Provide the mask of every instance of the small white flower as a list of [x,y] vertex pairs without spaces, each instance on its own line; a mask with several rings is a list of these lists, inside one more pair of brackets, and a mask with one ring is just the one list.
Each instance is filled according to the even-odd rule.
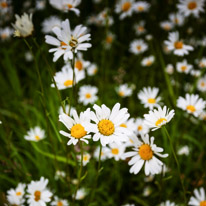
[[124,98],[125,97],[131,96],[133,91],[131,87],[128,86],[128,84],[121,84],[123,85],[119,85],[118,89],[117,87],[117,92],[119,96]]
[[166,31],[169,31],[173,29],[174,28],[174,24],[172,22],[168,21],[162,21],[164,22],[160,22],[160,27]]
[[[109,148],[107,147],[102,147],[101,153],[100,156],[101,154],[100,158],[102,162],[103,161],[107,159],[108,158]],[[95,149],[94,154],[94,158],[97,160],[99,160],[100,147],[99,146]]]
[[98,70],[98,68],[96,64],[92,63],[92,65],[91,63],[87,69],[87,72],[88,76],[92,76],[96,74]]
[[166,72],[169,74],[173,74],[174,72],[174,68],[172,64],[168,64],[166,67]]
[[28,63],[29,62],[33,61],[33,56],[31,52],[30,51],[26,51],[28,52],[25,52],[25,59]]
[[94,23],[98,26],[104,26],[108,25],[109,26],[113,25],[114,21],[112,16],[109,16],[109,10],[108,8],[104,8],[104,10],[99,13],[95,19],[95,22]]
[[201,71],[199,70],[192,69],[190,72],[191,75],[195,77],[200,77],[201,73]]
[[142,62],[141,60],[141,65],[147,67],[151,66],[154,62],[155,61],[155,57],[151,55],[151,56],[143,58]]
[[185,59],[181,62],[177,62],[176,67],[177,71],[181,73],[185,73],[188,74],[192,69],[194,67],[190,64],[188,64],[186,59]]
[[134,54],[136,55],[140,54],[144,52],[148,49],[148,45],[143,41],[145,40],[140,39],[139,40],[135,40],[130,43],[129,51]]
[[162,202],[159,206],[175,206],[177,205],[173,202],[170,202],[168,199],[166,202]]
[[140,21],[139,23],[134,25],[134,29],[137,35],[140,35],[146,33],[145,25],[145,21]]
[[55,16],[50,16],[50,17],[45,19],[42,23],[42,32],[46,34],[47,33],[52,33],[52,29],[55,27],[57,27],[61,28],[61,23],[62,21],[59,17]]
[[29,141],[33,141],[37,142],[45,138],[45,131],[43,130],[38,126],[35,127],[30,129],[27,133],[28,134],[24,136],[24,140],[25,139]]
[[115,38],[116,38],[115,34],[114,34],[110,32],[109,31],[104,41],[103,42],[105,49],[110,49]]
[[182,14],[178,13],[171,13],[169,16],[170,21],[175,25],[182,26],[184,23],[184,16]]
[[203,78],[198,79],[197,85],[197,89],[202,92],[205,92],[206,90],[206,75],[202,77]]
[[36,7],[35,5],[36,10],[41,10],[45,9],[46,5],[46,0],[36,0]]
[[199,61],[198,66],[201,68],[206,68],[206,57],[204,57]]
[[202,186],[199,190],[197,189],[194,190],[194,196],[191,197],[189,201],[188,205],[195,206],[205,206],[206,204],[206,200],[205,191],[203,187]]
[[178,150],[177,154],[180,155],[184,155],[188,156],[190,151],[189,152],[189,147],[186,145],[182,147]]
[[57,180],[61,178],[65,178],[66,177],[66,173],[63,171],[57,170],[55,174],[54,179]]
[[149,133],[149,127],[148,126],[144,124],[144,119],[140,118],[137,118],[135,121],[135,126],[136,130],[135,128],[135,134],[138,135],[145,134]]
[[144,197],[148,197],[152,192],[152,188],[150,186],[146,186],[143,191],[143,195]]
[[124,156],[123,155],[125,151],[126,148],[124,144],[119,145],[115,143],[110,143],[108,149],[109,147],[108,156],[109,158],[113,158],[117,161],[122,160],[124,160]]
[[6,28],[0,28],[0,39],[3,41],[10,39],[10,37],[11,37],[13,33],[13,29],[9,27],[4,27]]
[[69,206],[68,201],[57,197],[58,196],[54,196],[54,201],[51,202],[51,205],[54,206]]
[[85,188],[80,188],[79,190],[78,188],[75,198],[77,200],[81,200],[85,198],[85,197],[88,193]]
[[147,12],[149,10],[150,6],[150,4],[148,2],[144,1],[137,1],[134,5],[134,11],[137,13]]
[[85,61],[83,58],[83,54],[82,53],[78,53],[77,56],[77,58],[75,60],[75,65],[74,63],[75,70],[79,71],[80,73],[81,71],[85,72],[85,71],[89,66],[91,63],[89,61]]
[[[84,155],[83,153],[83,158],[82,163],[83,161],[83,166],[86,166],[89,161],[90,161],[91,155],[89,153],[85,153]],[[78,155],[77,157],[79,161],[80,164],[81,161],[81,155]]]

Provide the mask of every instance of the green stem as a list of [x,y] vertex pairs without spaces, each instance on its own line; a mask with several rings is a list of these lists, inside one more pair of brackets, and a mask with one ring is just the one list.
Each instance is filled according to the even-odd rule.
[[[77,105],[76,92],[75,91],[76,83],[75,68],[75,54],[73,51],[73,58],[71,62],[71,64],[73,72],[73,76],[72,87],[73,105],[77,106],[75,105]],[[71,105],[69,109],[69,115],[70,113]]]

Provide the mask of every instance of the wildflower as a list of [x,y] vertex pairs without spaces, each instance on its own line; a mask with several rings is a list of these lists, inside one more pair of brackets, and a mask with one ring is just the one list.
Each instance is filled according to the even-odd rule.
[[46,179],[43,177],[41,177],[39,181],[31,181],[31,182],[28,186],[27,193],[29,193],[25,196],[29,199],[27,201],[30,206],[39,206],[46,205],[46,203],[51,201],[52,193],[47,189],[48,179]]
[[206,75],[204,76],[198,80],[197,85],[197,89],[202,92],[205,92],[206,90]]
[[11,12],[11,5],[10,7],[11,1],[9,0],[0,0],[0,14],[5,15],[7,13]]
[[140,35],[146,33],[145,25],[145,21],[140,21],[139,23],[134,25],[134,28],[137,35]]
[[50,17],[45,19],[42,23],[42,32],[46,34],[47,33],[51,33],[53,28],[56,27],[62,28],[61,27],[61,22],[62,22],[60,18],[56,16],[50,16]]
[[133,91],[131,87],[128,86],[128,84],[121,84],[123,85],[119,85],[118,89],[117,87],[117,92],[119,96],[124,98],[125,97],[131,96],[132,95],[132,91]]
[[[84,165],[85,167],[90,160],[91,156],[89,153],[85,153],[84,155],[83,153],[83,161],[82,159],[83,163],[83,167]],[[78,155],[77,158],[79,159],[79,163],[81,159],[81,155]]]
[[95,104],[93,107],[96,113],[92,112],[91,113],[91,119],[95,122],[93,130],[94,133],[93,138],[94,141],[98,141],[100,139],[101,144],[104,146],[107,144],[115,142],[115,143],[119,144],[123,142],[127,141],[128,137],[127,138],[128,129],[124,127],[120,127],[122,123],[126,122],[130,115],[129,114],[126,108],[124,108],[120,109],[120,104],[116,103],[113,108],[112,110],[111,110],[103,104],[101,107]]
[[144,103],[144,107],[147,108],[151,109],[150,110],[154,108],[155,107],[159,106],[159,103],[161,99],[162,98],[157,96],[159,91],[159,89],[155,87],[151,88],[152,87],[144,87],[143,90],[142,90],[138,93],[138,97],[140,100],[143,105]]
[[[109,148],[107,147],[102,147],[102,148],[100,156],[101,161],[103,161],[107,159],[108,158]],[[99,160],[100,147],[99,146],[95,149],[94,154],[94,158],[97,160]]]
[[171,202],[168,200],[166,201],[161,203],[159,206],[175,206],[177,205],[173,202]]
[[36,0],[36,5],[35,6],[36,10],[41,10],[45,9],[46,5],[46,0]]
[[195,77],[200,77],[201,73],[199,70],[192,69],[190,72],[191,75]]
[[134,145],[133,151],[124,153],[125,158],[132,157],[128,163],[129,165],[133,165],[132,166],[130,169],[130,173],[138,174],[145,162],[145,168],[144,166],[145,174],[147,176],[150,174],[158,174],[162,169],[163,164],[160,160],[155,157],[158,156],[159,156],[164,158],[168,156],[168,154],[162,154],[159,152],[163,152],[163,149],[159,147],[157,147],[154,143],[154,137],[149,138],[149,136],[147,133],[146,135],[142,135],[142,141],[137,138],[136,139]]
[[193,66],[190,64],[188,64],[186,59],[185,59],[181,62],[177,62],[176,67],[178,72],[182,73],[186,73],[187,74],[192,70]]
[[96,95],[97,95],[98,89],[97,87],[88,85],[83,85],[85,86],[80,87],[79,94],[78,92],[79,98],[79,102],[83,103],[83,105],[85,105],[92,104],[96,102],[98,98]]
[[199,62],[198,66],[201,68],[206,68],[206,57],[203,57]]
[[134,118],[131,118],[121,124],[120,126],[128,129],[128,134],[130,135],[134,134],[135,130],[135,125]]
[[88,108],[85,112],[81,112],[79,116],[78,115],[76,111],[77,110],[74,110],[71,117],[63,113],[64,114],[59,115],[59,121],[63,123],[67,128],[70,132],[70,133],[62,131],[61,129],[60,133],[63,135],[69,138],[70,139],[67,144],[68,145],[72,145],[70,144],[76,145],[78,141],[82,141],[88,144],[88,140],[86,140],[91,138],[91,135],[89,135],[90,131],[90,111]]
[[169,41],[165,41],[165,43],[167,46],[169,51],[173,51],[175,55],[181,56],[185,56],[183,55],[190,53],[188,52],[193,50],[193,47],[188,45],[185,45],[182,40],[179,40],[179,32],[172,32],[170,33],[169,34]]
[[184,155],[188,156],[190,151],[189,152],[189,147],[186,145],[182,147],[178,150],[177,154],[180,155]]
[[148,45],[143,41],[145,40],[140,39],[139,40],[135,40],[130,43],[130,46],[129,51],[134,54],[137,55],[144,52],[148,49]]
[[73,110],[74,112],[75,108],[70,106],[71,105],[66,105],[65,108],[65,113],[63,110],[62,106],[59,107],[59,113],[58,111],[59,115],[60,115],[64,113],[68,115],[68,116],[72,116]]
[[105,48],[106,49],[110,49],[113,42],[116,37],[113,33],[109,32],[108,33],[103,43]]
[[154,62],[155,61],[155,57],[151,55],[151,56],[143,58],[142,62],[141,60],[141,65],[147,67],[151,66]]
[[16,14],[15,16],[16,18],[15,24],[12,24],[12,25],[15,29],[14,35],[18,37],[26,37],[32,35],[32,33],[34,29],[34,27],[32,21],[32,14],[29,15],[25,13],[20,17],[20,16]]
[[63,171],[57,170],[55,174],[54,179],[57,180],[61,178],[65,178],[66,177],[66,173]]
[[135,134],[138,135],[145,134],[149,133],[149,127],[148,126],[144,124],[144,119],[140,118],[137,118],[135,121],[135,126],[136,130],[135,128]]
[[0,28],[0,39],[3,41],[10,39],[10,38],[13,33],[13,29],[9,27],[4,27],[6,28]]
[[145,1],[137,1],[134,5],[134,11],[137,13],[147,12],[149,10],[150,6],[150,4]]
[[206,120],[206,111],[202,111],[199,116],[199,119],[202,120]]
[[108,154],[107,154],[109,158],[113,158],[117,161],[122,160],[124,160],[123,154],[124,154],[126,148],[124,144],[118,145],[116,143],[113,143],[109,144],[109,149]]
[[54,196],[54,200],[51,202],[51,206],[69,206],[68,201],[67,200],[61,199],[56,196]]
[[75,198],[77,200],[81,200],[85,198],[85,197],[88,193],[85,188],[80,188],[79,190],[78,188]]
[[92,76],[96,74],[98,70],[98,68],[96,64],[90,64],[88,68],[87,69],[87,74],[90,76]]
[[77,56],[77,58],[75,60],[75,65],[74,65],[76,70],[81,71],[85,71],[86,69],[90,64],[90,62],[89,61],[85,61],[83,58],[83,57],[82,53],[78,53]]
[[177,100],[177,107],[181,108],[181,109],[186,111],[190,114],[192,114],[196,117],[200,115],[200,113],[204,110],[206,103],[206,101],[203,101],[203,99],[198,97],[200,96],[198,95],[193,94],[189,95],[191,94],[186,94],[185,98],[181,97],[180,96]]
[[191,197],[189,201],[188,205],[195,206],[205,206],[206,204],[206,202],[205,191],[203,187],[202,186],[199,190],[197,189],[194,190],[194,196]]
[[166,67],[166,72],[169,74],[173,74],[174,72],[174,68],[172,64],[168,64]]
[[88,49],[92,45],[89,43],[84,43],[85,41],[89,41],[90,39],[90,34],[86,34],[86,32],[87,28],[80,25],[76,26],[74,30],[72,31],[71,32],[69,20],[67,19],[61,23],[61,28],[55,27],[52,30],[57,37],[58,38],[52,37],[54,36],[46,35],[46,37],[45,35],[46,43],[56,46],[57,48],[50,49],[49,52],[55,52],[54,55],[53,61],[56,62],[59,57],[63,55],[65,62],[69,59],[73,59],[73,53],[77,53],[77,51],[84,51]]
[[160,22],[160,27],[166,31],[169,31],[173,29],[174,28],[174,24],[172,22],[168,21],[162,21],[164,22]]
[[104,26],[108,25],[109,26],[113,25],[114,22],[113,17],[109,16],[109,10],[108,8],[104,8],[104,10],[99,13],[96,18],[95,24],[98,26]]
[[150,195],[152,192],[152,188],[150,186],[146,186],[143,191],[143,196],[146,197],[150,196]]
[[29,62],[33,61],[33,56],[31,52],[30,51],[26,51],[25,54],[25,59],[28,63]]
[[182,14],[178,13],[171,13],[169,16],[170,21],[175,25],[182,26],[184,23],[184,16]]
[[38,126],[35,127],[30,129],[27,133],[28,134],[24,136],[24,140],[25,139],[29,141],[33,141],[37,142],[45,138],[45,131],[43,130]]
[[154,109],[153,111],[149,111],[149,114],[145,114],[144,116],[145,120],[144,123],[150,127],[151,129],[152,127],[152,131],[156,130],[160,128],[164,125],[168,123],[173,117],[175,115],[174,110],[169,111],[166,106],[162,107],[164,108],[158,107],[158,109]]

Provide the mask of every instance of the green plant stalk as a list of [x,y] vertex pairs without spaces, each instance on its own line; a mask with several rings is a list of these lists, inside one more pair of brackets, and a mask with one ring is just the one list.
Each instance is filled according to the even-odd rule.
[[[73,101],[73,105],[75,106],[77,102],[76,94],[75,91],[76,83],[75,68],[75,54],[73,51],[73,58],[71,62],[71,64],[73,72],[73,76],[72,87]],[[70,114],[71,106],[70,104],[69,110],[69,114]]]
[[186,192],[183,181],[181,177],[180,167],[179,162],[175,153],[171,138],[165,126],[162,127],[167,136],[169,140],[171,149],[176,163],[178,170],[179,177],[181,184],[183,192],[184,200],[184,202],[185,206],[187,205],[186,196]]

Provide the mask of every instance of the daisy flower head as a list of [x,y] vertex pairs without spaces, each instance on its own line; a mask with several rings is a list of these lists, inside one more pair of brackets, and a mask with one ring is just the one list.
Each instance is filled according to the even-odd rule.
[[140,35],[146,33],[145,25],[145,21],[140,21],[139,23],[134,25],[134,29],[137,35]]
[[144,119],[140,118],[137,118],[135,121],[135,129],[136,127],[135,133],[136,135],[147,134],[149,133],[149,127],[148,126],[144,124]]
[[205,1],[206,0],[179,0],[179,4],[177,5],[177,9],[178,8],[180,13],[184,15],[185,17],[189,17],[187,16],[192,15],[197,18],[199,17],[199,14],[200,12],[204,12],[204,7],[203,9]]
[[204,76],[198,80],[197,85],[197,89],[202,92],[206,92],[206,75]]
[[78,188],[75,198],[77,200],[81,200],[85,198],[88,193],[86,189],[84,188],[80,188],[79,190]]
[[152,54],[151,56],[143,58],[142,62],[141,60],[141,65],[145,67],[149,67],[150,66],[154,63],[155,59],[155,58]]
[[135,122],[134,118],[129,118],[129,119],[120,125],[120,126],[128,129],[128,134],[131,135],[135,133],[135,124],[134,120]]
[[63,113],[64,114],[59,115],[59,121],[63,123],[67,128],[69,131],[69,133],[61,130],[60,133],[64,136],[68,137],[70,139],[67,144],[68,145],[72,145],[70,144],[76,145],[78,141],[82,141],[88,144],[88,139],[92,138],[91,137],[91,135],[89,135],[91,129],[90,120],[90,109],[88,108],[85,112],[81,112],[79,116],[78,115],[76,111],[77,110],[74,110],[71,117]]
[[160,26],[163,30],[168,31],[172,30],[174,28],[174,24],[172,22],[168,21],[162,21],[161,23],[160,21]]
[[97,15],[95,24],[98,26],[104,26],[108,25],[109,26],[113,25],[114,21],[112,16],[109,16],[109,10],[110,9],[106,8]]
[[145,109],[146,108],[149,108],[150,110],[154,108],[154,107],[158,107],[159,105],[159,103],[161,99],[161,97],[156,96],[158,95],[159,89],[155,87],[151,88],[152,87],[144,87],[137,95],[142,104],[144,104]]
[[35,4],[36,2],[35,7],[36,10],[41,10],[45,9],[46,5],[46,0],[36,0]]
[[163,153],[163,148],[159,147],[158,148],[154,142],[154,137],[149,138],[151,137],[147,134],[142,136],[140,141],[137,137],[134,144],[134,146],[133,151],[127,152],[124,155],[125,158],[133,157],[129,160],[128,164],[132,167],[130,169],[130,173],[134,173],[135,174],[139,173],[144,164],[144,168],[145,174],[147,176],[151,174],[154,175],[154,174],[158,174],[161,172],[163,164],[156,156],[163,157],[161,158],[165,158],[169,155],[167,154],[161,154],[162,151]]
[[134,0],[119,0],[116,5],[115,10],[116,13],[120,13],[120,17],[119,17],[121,20],[128,16],[131,16],[133,12],[133,10]]
[[68,19],[67,19],[61,23],[61,28],[55,26],[52,30],[57,37],[58,38],[52,37],[54,36],[46,35],[45,37],[46,43],[52,45],[56,47],[49,50],[49,52],[54,52],[54,56],[53,61],[56,62],[59,58],[59,57],[63,55],[64,60],[66,61],[69,59],[73,59],[73,53],[77,53],[79,51],[85,51],[92,46],[91,45],[90,43],[85,43],[85,41],[89,41],[91,36],[90,34],[86,34],[87,29],[88,28],[81,25],[76,26],[74,30],[72,31],[70,27],[70,24]]
[[3,41],[10,39],[10,37],[11,37],[13,33],[13,29],[9,27],[4,27],[6,28],[0,28],[0,39]]
[[172,32],[170,33],[169,34],[169,40],[166,40],[165,43],[169,51],[173,51],[174,54],[179,56],[183,56],[189,54],[189,51],[193,51],[193,47],[188,45],[185,45],[182,40],[179,39],[179,32]]
[[174,66],[172,64],[168,64],[166,67],[166,72],[171,75],[172,74],[174,73]]
[[88,76],[93,76],[97,73],[98,69],[98,66],[96,64],[92,63],[92,65],[91,63],[87,69],[87,72]]
[[192,69],[194,67],[190,64],[188,64],[186,59],[185,59],[181,62],[177,62],[176,67],[177,71],[181,73],[185,73],[188,74]]
[[75,60],[75,65],[74,65],[76,70],[81,71],[85,71],[87,67],[91,64],[89,61],[85,61],[83,58],[83,54],[82,53],[78,53],[77,56],[77,58]]
[[206,101],[204,101],[201,97],[200,99],[198,94],[194,95],[196,94],[191,94],[191,95],[187,93],[185,96],[185,98],[180,96],[177,100],[177,107],[188,112],[189,114],[193,114],[196,118],[197,117],[199,116],[201,112],[203,112],[204,109],[206,105]]
[[199,61],[198,66],[201,68],[206,68],[206,57],[204,57]]
[[143,41],[145,40],[139,39],[137,40],[133,40],[130,44],[129,51],[134,54],[136,55],[140,54],[144,52],[148,49],[148,45]]
[[137,1],[134,5],[134,11],[137,13],[147,12],[149,10],[150,6],[150,4],[145,1]]
[[178,13],[171,13],[170,15],[169,13],[169,18],[171,22],[175,25],[182,26],[184,23],[184,16],[182,14]]
[[171,202],[168,200],[166,201],[161,203],[159,206],[175,206],[177,205],[173,202]]
[[52,29],[55,27],[57,27],[61,28],[61,23],[62,21],[59,17],[55,16],[50,16],[50,17],[45,19],[42,23],[42,32],[46,34],[48,33],[52,33]]
[[124,98],[125,97],[131,96],[133,91],[131,87],[128,86],[128,84],[121,84],[123,85],[119,85],[119,87],[117,89],[117,93],[119,96]]
[[111,32],[108,32],[108,33],[103,43],[105,48],[106,49],[110,49],[112,45],[112,43],[113,43],[115,38],[116,38],[115,34]]
[[9,10],[10,5],[11,1],[9,0],[0,0],[0,13],[3,14],[7,13]]
[[204,111],[202,112],[201,113],[199,116],[199,119],[202,120],[206,121],[206,111]]
[[195,77],[200,77],[201,73],[201,71],[199,70],[192,69],[190,72],[191,75]]
[[123,155],[125,151],[126,148],[124,144],[119,145],[115,143],[110,143],[108,149],[109,147],[108,156],[109,158],[113,158],[117,161],[122,160],[124,160],[124,156]]
[[98,88],[94,86],[87,85],[83,85],[85,86],[80,87],[79,94],[78,92],[79,98],[80,99],[78,99],[80,103],[83,103],[83,105],[93,104],[97,101],[98,97],[97,96]]
[[202,186],[199,190],[197,189],[194,190],[194,196],[191,197],[189,201],[188,205],[195,206],[205,206],[206,204],[206,202],[205,191],[203,187]]
[[[108,147],[102,147],[101,153],[100,156],[101,161],[103,161],[107,159],[108,159],[108,155],[109,151],[110,151]],[[95,150],[93,155],[96,160],[99,160],[100,147],[98,146]]]
[[34,29],[34,27],[32,21],[32,14],[29,15],[25,13],[20,17],[20,16],[16,14],[15,16],[16,20],[14,24],[11,25],[15,28],[15,30],[14,35],[18,37],[26,37],[32,35],[32,33]]
[[[84,165],[85,167],[90,160],[91,156],[89,153],[85,153],[84,155],[83,153],[83,161],[82,159],[83,163],[83,167]],[[81,155],[78,155],[77,158],[79,160],[79,164],[81,160]]]
[[168,123],[173,118],[175,114],[174,110],[169,111],[169,110],[165,105],[162,109],[160,106],[158,108],[153,110],[154,111],[149,111],[149,114],[145,114],[144,117],[145,121],[143,122],[150,128],[152,128],[152,131],[156,130],[160,128],[164,125]]
[[52,196],[53,194],[47,189],[48,179],[46,179],[43,177],[41,177],[39,181],[30,181],[32,182],[28,185],[27,192],[28,194],[25,196],[29,199],[27,201],[30,206],[46,206],[46,203],[51,201]]
[[51,202],[51,206],[69,206],[68,201],[57,197],[58,196],[54,196],[54,200]]
[[93,132],[95,133],[93,136],[93,140],[98,142],[99,138],[102,145],[103,146],[107,145],[105,144],[114,143],[121,144],[122,142],[126,142],[128,139],[128,134],[129,132],[127,128],[121,126],[122,123],[126,122],[129,117],[128,109],[124,108],[120,109],[120,104],[116,103],[112,109],[111,111],[106,105],[105,107],[104,103],[101,107],[95,104],[93,107],[96,113],[92,112],[91,113],[91,118],[95,123],[93,128]]
[[179,149],[177,152],[178,155],[184,155],[188,156],[190,152],[190,150],[188,146],[186,145],[184,146],[183,146],[180,148]]
[[29,141],[33,141],[37,142],[45,138],[45,131],[38,126],[35,127],[30,129],[27,133],[28,134],[24,136],[24,139]]

